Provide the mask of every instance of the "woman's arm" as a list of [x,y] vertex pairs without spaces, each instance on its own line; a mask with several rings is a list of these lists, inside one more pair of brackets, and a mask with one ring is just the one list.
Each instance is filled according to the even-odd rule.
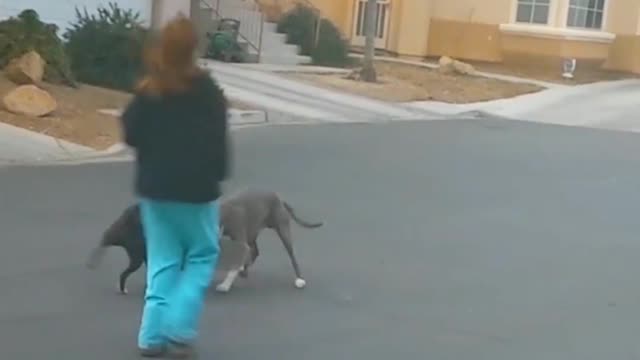
[[210,109],[211,113],[211,141],[213,156],[216,164],[212,164],[215,168],[215,173],[220,181],[226,179],[230,174],[230,144],[228,132],[228,109],[227,100],[221,88],[211,79],[210,85],[211,97],[211,105]]
[[124,140],[127,145],[136,148],[139,142],[140,123],[142,120],[141,110],[142,106],[140,96],[135,96],[132,101],[128,104],[121,117],[121,122]]

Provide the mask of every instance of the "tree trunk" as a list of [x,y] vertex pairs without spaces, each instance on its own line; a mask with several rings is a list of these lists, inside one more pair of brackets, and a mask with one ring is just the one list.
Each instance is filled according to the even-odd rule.
[[361,72],[361,79],[367,82],[377,82],[377,74],[374,66],[375,48],[375,37],[377,17],[377,0],[368,0],[365,10],[366,11],[365,20],[365,32],[366,38],[363,65]]

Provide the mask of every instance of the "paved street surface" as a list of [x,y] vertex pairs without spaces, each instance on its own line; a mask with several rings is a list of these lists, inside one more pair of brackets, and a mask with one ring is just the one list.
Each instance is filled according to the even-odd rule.
[[[637,135],[497,120],[380,124],[257,127],[234,133],[238,168],[229,189],[255,185],[280,191],[305,218],[326,220],[326,227],[316,230],[294,228],[295,246],[309,286],[301,291],[292,287],[293,275],[281,245],[269,233],[260,239],[262,254],[251,277],[226,296],[213,294],[208,301],[200,345],[203,359],[317,360],[336,359],[532,360],[549,359],[575,360],[640,359],[640,301],[638,219],[640,212],[640,140]],[[100,231],[130,202],[131,167],[126,163],[73,166],[0,169],[2,249],[0,253],[0,346],[4,359],[53,359],[80,360],[135,359],[135,343],[141,303],[142,271],[132,279],[128,298],[115,294],[115,280],[126,259],[120,250],[112,250],[102,267],[94,273],[82,267],[87,253],[98,240]]]

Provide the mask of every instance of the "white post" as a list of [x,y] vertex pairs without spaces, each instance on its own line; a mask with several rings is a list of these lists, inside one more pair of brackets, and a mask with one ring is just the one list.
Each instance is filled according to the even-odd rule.
[[162,28],[166,23],[175,18],[178,14],[182,14],[187,17],[191,17],[191,0],[153,0],[152,10],[153,28],[158,29]]
[[149,0],[151,3],[151,22],[150,20],[152,30],[157,31],[161,29],[162,25],[162,9],[164,4],[164,0]]

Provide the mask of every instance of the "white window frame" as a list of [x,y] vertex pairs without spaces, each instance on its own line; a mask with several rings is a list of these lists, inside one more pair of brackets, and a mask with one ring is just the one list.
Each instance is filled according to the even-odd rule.
[[[377,7],[385,6],[386,13],[384,18],[377,17],[375,44],[376,49],[387,49],[388,44],[391,16],[393,10],[391,0],[377,0]],[[365,28],[364,19],[360,22],[358,21],[359,15],[358,9],[361,3],[366,3],[366,0],[354,0],[354,8],[351,43],[356,46],[364,46],[366,39],[364,35]],[[362,4],[362,12],[366,11],[366,6]],[[358,29],[360,24],[363,29]],[[363,30],[361,34],[359,34],[359,30]],[[362,15],[366,18],[366,13]]]
[[[554,4],[555,0],[550,0],[545,4],[536,4],[543,0],[515,0],[513,8],[512,20],[514,23],[523,24],[543,26],[551,25],[553,24],[552,19],[554,12]],[[537,5],[547,5],[547,10],[546,23],[539,23],[533,22],[533,16]],[[517,16],[520,5],[531,5],[532,9],[531,18],[527,21],[524,22],[518,21]]]
[[[605,43],[610,43],[615,40],[616,35],[607,31],[608,24],[609,0],[605,1],[602,29],[594,29],[567,27],[568,11],[569,0],[551,0],[550,13],[547,25],[523,23],[516,23],[518,0],[512,0],[510,10],[510,18],[508,23],[501,23],[499,26],[501,33],[523,36],[529,36],[541,38],[559,39]],[[640,23],[638,29],[638,35],[640,35]]]
[[573,29],[578,29],[590,31],[605,31],[607,25],[607,21],[609,4],[610,0],[603,0],[602,12],[602,20],[599,28],[595,27],[579,26],[569,25],[569,13],[571,8],[575,8],[590,11],[595,11],[597,12],[601,10],[582,6],[571,5],[571,0],[567,0],[566,8],[565,23],[566,27]]

